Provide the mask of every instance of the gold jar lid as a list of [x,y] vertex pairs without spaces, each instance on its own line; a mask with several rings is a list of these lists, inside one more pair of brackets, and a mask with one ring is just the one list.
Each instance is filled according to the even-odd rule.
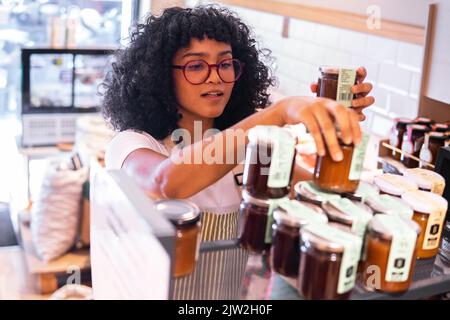
[[432,190],[435,185],[444,185],[443,189],[445,186],[445,179],[439,174],[433,171],[428,170],[420,168],[414,168],[412,169],[406,169],[403,174],[404,174],[405,178],[409,179],[418,185],[422,189],[428,190]]
[[[347,225],[351,226],[356,218],[356,216],[340,209],[336,206],[332,204],[332,201],[327,201],[322,204],[322,207],[327,214],[331,219]],[[352,200],[342,198],[341,201],[345,201],[353,204],[356,210],[361,210],[368,214],[373,215],[373,212],[369,206],[360,202]]]
[[183,225],[190,224],[196,222],[200,219],[201,213],[198,207],[194,204],[186,200],[169,199],[167,200],[160,200],[155,203],[155,207],[158,212],[166,216],[173,224],[178,225]]
[[405,177],[398,175],[389,173],[385,173],[374,178],[374,183],[382,192],[397,196],[401,196],[404,193],[408,191],[413,191],[419,189],[416,183],[405,178]]
[[395,215],[398,215],[407,218],[411,219],[413,215],[413,210],[402,200],[397,197],[392,196],[387,194],[379,195],[369,197],[366,201],[366,204],[376,213]]
[[[403,218],[399,216],[393,215],[385,215],[381,214],[376,216],[368,223],[368,231],[374,233],[378,236],[385,240],[391,241],[394,235],[393,227],[392,229],[387,226],[391,226],[396,224],[394,223],[401,223],[403,228],[406,228],[413,231],[419,236],[421,229],[419,225],[414,221],[410,219]],[[402,232],[399,229],[398,232]]]
[[447,200],[441,196],[430,192],[417,190],[419,191],[413,191],[407,192],[402,195],[402,200],[406,202],[414,211],[427,214],[431,214],[437,211],[440,212],[447,212],[448,204]]
[[330,199],[338,199],[342,197],[338,194],[329,192],[322,190],[318,187],[311,181],[301,181],[296,183],[294,187],[295,193],[301,198],[307,201],[310,201],[316,204],[320,205],[324,202]]

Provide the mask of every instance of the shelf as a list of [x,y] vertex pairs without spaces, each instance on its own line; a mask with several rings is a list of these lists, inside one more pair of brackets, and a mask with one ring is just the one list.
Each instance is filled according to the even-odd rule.
[[[363,288],[362,284],[359,281],[353,291],[350,299],[355,300],[398,300],[423,299],[448,292],[450,292],[450,260],[445,259],[442,255],[438,255],[435,259],[417,260],[413,281],[408,291],[395,295],[377,292],[370,292]],[[270,299],[279,300],[301,300],[304,298],[300,296],[295,287],[295,279],[291,279],[283,277],[277,274],[273,273],[273,286],[270,295]]]

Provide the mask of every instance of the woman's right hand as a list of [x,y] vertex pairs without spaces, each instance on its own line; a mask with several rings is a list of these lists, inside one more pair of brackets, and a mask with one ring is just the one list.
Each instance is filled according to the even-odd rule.
[[279,101],[278,104],[284,120],[288,124],[294,124],[303,123],[316,142],[318,156],[324,156],[328,149],[334,161],[341,161],[344,157],[338,141],[336,127],[339,128],[342,141],[346,144],[352,143],[357,144],[361,141],[361,132],[357,113],[353,110],[342,105],[331,99],[310,97],[289,97]]

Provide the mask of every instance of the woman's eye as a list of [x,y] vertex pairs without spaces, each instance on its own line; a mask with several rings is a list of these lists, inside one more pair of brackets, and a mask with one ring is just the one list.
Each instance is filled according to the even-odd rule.
[[228,62],[223,62],[225,63],[221,63],[220,66],[222,69],[228,69],[232,67],[232,63]]
[[187,65],[186,69],[189,71],[199,71],[203,70],[205,66],[204,65],[203,63],[195,63]]

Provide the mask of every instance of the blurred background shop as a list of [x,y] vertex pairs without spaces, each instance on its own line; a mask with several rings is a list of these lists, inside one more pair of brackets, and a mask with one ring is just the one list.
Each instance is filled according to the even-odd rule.
[[[402,146],[393,144],[392,136],[402,125],[401,119],[421,125],[428,121],[430,129],[437,124],[448,125],[443,132],[447,135],[450,118],[450,93],[448,82],[450,71],[450,0],[403,0],[399,1],[377,0],[260,0],[186,1],[140,0],[0,0],[0,299],[36,299],[63,298],[69,295],[92,298],[90,234],[89,166],[94,158],[100,172],[105,146],[114,133],[97,113],[101,101],[97,89],[110,68],[111,52],[125,45],[132,26],[151,12],[156,14],[166,7],[216,3],[232,9],[251,27],[262,47],[270,49],[274,58],[273,66],[279,85],[270,89],[274,99],[287,95],[311,95],[310,83],[317,80],[319,67],[323,65],[366,67],[376,103],[365,111],[366,119],[361,126],[370,136],[364,168],[374,174],[390,168],[396,171],[402,161],[394,155],[402,152]],[[274,277],[260,255],[248,262],[249,275],[242,294],[243,299],[298,298],[292,286]],[[422,269],[411,296],[415,298],[443,297],[450,289],[450,267],[441,261],[450,263],[450,252],[445,261],[438,257]],[[126,177],[105,175],[112,191],[123,195],[126,207],[133,203],[141,210],[146,203],[134,199],[123,186],[129,183]],[[442,161],[436,164],[436,155],[431,168],[443,176],[447,185],[442,196],[449,201],[450,153],[448,146]],[[138,297],[145,280],[130,279],[128,284],[117,284],[125,292],[122,297]],[[300,148],[304,162],[298,164],[312,168],[311,139],[306,138]],[[115,290],[99,278],[101,297],[107,297],[108,290]],[[95,259],[98,268],[105,266],[110,260],[100,254]],[[134,267],[126,262],[116,268],[116,275]],[[364,290],[357,291],[356,298],[372,298]],[[443,230],[442,245],[448,245],[449,231]],[[70,288],[64,285],[70,281],[86,285]],[[83,195],[75,203],[71,202],[71,194]],[[440,276],[441,288],[432,280],[434,276]],[[31,216],[37,212],[40,216],[32,222]],[[161,290],[166,293],[168,284],[164,283]],[[61,205],[55,205],[45,202],[51,200]],[[129,254],[147,255],[140,251]]]

